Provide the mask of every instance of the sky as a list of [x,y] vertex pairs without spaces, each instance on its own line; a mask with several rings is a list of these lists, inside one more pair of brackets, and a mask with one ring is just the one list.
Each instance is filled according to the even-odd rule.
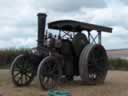
[[84,22],[107,26],[114,28],[112,33],[104,33],[102,38],[102,42],[103,46],[107,49],[111,49],[128,48],[128,0],[0,0],[0,13],[1,11],[0,18],[0,48],[4,49],[13,48],[29,48],[36,47],[37,45],[37,13],[39,12],[46,13],[47,15],[47,22],[63,19],[69,19],[78,20]]

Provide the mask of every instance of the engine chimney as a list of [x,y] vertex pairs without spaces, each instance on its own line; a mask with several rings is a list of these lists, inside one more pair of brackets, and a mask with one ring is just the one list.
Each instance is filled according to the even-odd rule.
[[37,17],[38,15],[38,37],[37,44],[38,42],[37,46],[38,48],[42,48],[44,44],[44,36],[45,30],[46,16],[48,16],[44,13],[38,13]]

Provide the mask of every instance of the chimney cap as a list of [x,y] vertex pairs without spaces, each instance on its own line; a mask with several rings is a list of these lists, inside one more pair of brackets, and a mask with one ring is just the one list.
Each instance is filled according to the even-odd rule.
[[46,18],[47,14],[45,13],[38,13],[37,16],[45,16]]

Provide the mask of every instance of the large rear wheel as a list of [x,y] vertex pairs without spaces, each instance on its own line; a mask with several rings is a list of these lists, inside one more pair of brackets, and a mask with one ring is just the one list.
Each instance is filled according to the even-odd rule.
[[103,46],[98,44],[92,45],[94,44],[88,44],[83,50],[80,56],[79,67],[80,76],[82,80],[85,84],[90,84],[92,85],[102,83],[104,82],[108,69],[107,59],[107,55],[105,50]]

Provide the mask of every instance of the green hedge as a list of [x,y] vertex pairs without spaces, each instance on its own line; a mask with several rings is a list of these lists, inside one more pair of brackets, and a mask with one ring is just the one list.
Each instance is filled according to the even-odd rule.
[[14,58],[20,54],[25,52],[29,50],[30,49],[8,49],[6,50],[0,50],[0,69],[3,68],[9,68],[9,67],[11,63],[14,59]]
[[109,59],[109,62],[108,60],[110,67],[110,69],[115,70],[128,70],[128,60],[124,59],[116,58],[118,59]]
[[[15,57],[22,53],[27,52],[25,51],[30,51],[30,49],[10,49],[6,50],[0,50],[0,69],[3,68],[9,68],[9,67],[11,63],[14,59]],[[109,59],[108,63],[111,70],[128,70],[128,60],[118,58],[116,59]]]

